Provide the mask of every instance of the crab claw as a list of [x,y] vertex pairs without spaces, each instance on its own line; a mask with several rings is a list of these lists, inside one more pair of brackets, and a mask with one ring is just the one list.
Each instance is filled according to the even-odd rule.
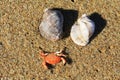
[[57,54],[62,53],[63,50],[61,49],[60,51],[54,52]]
[[45,53],[42,51],[40,51],[40,56],[43,58],[47,56],[48,54],[49,53]]
[[62,56],[65,57],[67,56],[62,53],[63,51],[63,49],[60,49],[62,50],[56,52],[54,53],[58,56]]
[[62,53],[59,53],[55,55],[60,56],[66,57],[67,56]]

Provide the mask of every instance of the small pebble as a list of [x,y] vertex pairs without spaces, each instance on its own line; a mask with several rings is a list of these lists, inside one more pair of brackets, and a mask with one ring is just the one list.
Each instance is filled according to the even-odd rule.
[[115,47],[113,46],[109,46],[109,49],[113,49]]

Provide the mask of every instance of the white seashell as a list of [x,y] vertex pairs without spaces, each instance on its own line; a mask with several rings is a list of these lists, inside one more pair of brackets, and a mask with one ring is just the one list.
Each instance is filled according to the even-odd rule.
[[63,28],[63,16],[61,12],[57,10],[52,9],[48,9],[48,8],[44,10],[43,19],[39,27],[40,32],[43,37],[49,40],[53,41],[60,40],[58,39],[62,38]]
[[78,19],[76,23],[72,26],[70,35],[74,43],[78,44],[76,45],[86,46],[88,44],[89,40],[89,39],[93,34],[95,29],[95,25],[93,21],[88,18],[86,14],[83,14],[81,18]]

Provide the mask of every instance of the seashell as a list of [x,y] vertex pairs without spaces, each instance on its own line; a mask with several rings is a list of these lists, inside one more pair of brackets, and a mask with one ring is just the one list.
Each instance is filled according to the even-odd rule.
[[54,41],[58,40],[62,38],[63,28],[63,16],[61,12],[57,10],[53,9],[45,9],[44,12],[42,21],[39,27],[40,32],[41,36],[49,40]]
[[81,18],[78,19],[76,23],[72,26],[71,30],[70,35],[74,43],[78,44],[76,45],[86,46],[88,44],[89,40],[89,39],[93,34],[95,29],[95,25],[93,21],[88,18],[86,14],[83,14]]

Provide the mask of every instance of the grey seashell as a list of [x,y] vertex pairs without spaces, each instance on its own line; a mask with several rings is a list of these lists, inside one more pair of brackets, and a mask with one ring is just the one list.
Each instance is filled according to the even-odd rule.
[[44,12],[42,21],[39,27],[40,32],[43,37],[49,40],[54,41],[58,40],[62,38],[63,28],[63,16],[61,12],[57,10],[51,9],[45,9]]
[[93,21],[88,18],[86,14],[83,14],[81,18],[78,19],[76,23],[72,26],[71,30],[70,35],[74,43],[78,44],[76,45],[86,46],[88,44],[89,40],[89,39],[93,34],[95,29],[95,25]]

